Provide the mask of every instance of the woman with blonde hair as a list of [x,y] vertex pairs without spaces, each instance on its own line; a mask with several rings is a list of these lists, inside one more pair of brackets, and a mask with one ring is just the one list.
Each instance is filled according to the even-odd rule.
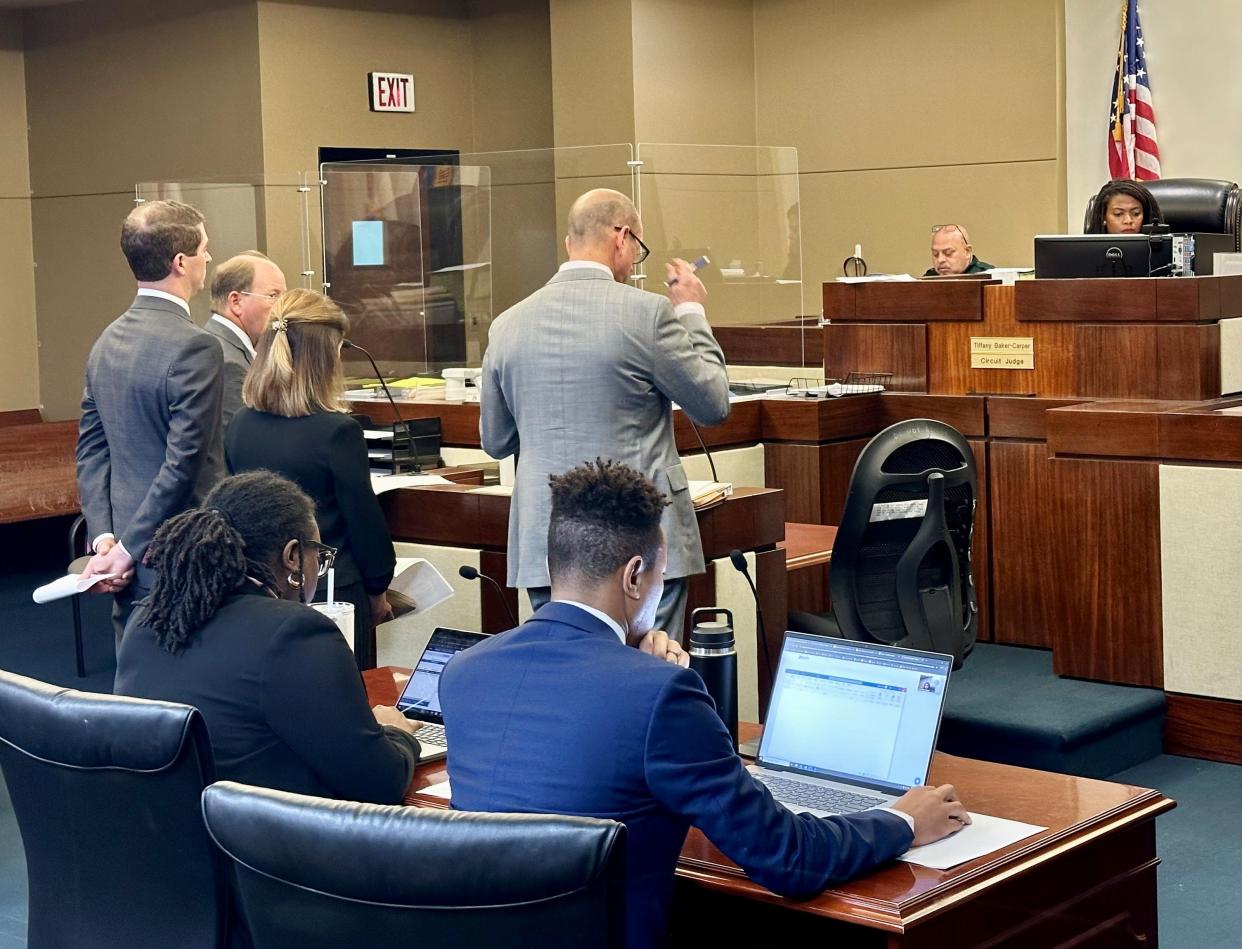
[[348,329],[348,318],[332,300],[312,290],[292,289],[281,295],[272,309],[243,386],[244,408],[232,418],[225,439],[226,456],[232,473],[267,468],[297,483],[314,501],[318,523],[325,543],[340,550],[336,559],[336,600],[353,603],[355,610],[355,654],[360,669],[375,666],[374,625],[392,614],[384,594],[393,576],[395,555],[384,517],[371,486],[367,450],[361,424],[350,415],[341,397],[344,383],[339,351]]

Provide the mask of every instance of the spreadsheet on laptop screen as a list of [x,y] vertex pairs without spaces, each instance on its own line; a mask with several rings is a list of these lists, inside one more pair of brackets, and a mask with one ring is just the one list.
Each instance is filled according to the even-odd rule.
[[826,777],[840,777],[903,790],[925,782],[939,724],[951,660],[946,656],[788,633],[782,651],[760,751],[763,764],[795,768]]

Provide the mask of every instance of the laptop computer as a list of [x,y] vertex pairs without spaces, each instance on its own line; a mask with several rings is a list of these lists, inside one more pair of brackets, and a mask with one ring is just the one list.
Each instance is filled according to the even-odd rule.
[[847,813],[890,804],[912,787],[926,783],[943,710],[952,661],[952,656],[789,632],[782,647],[766,723],[755,764],[748,770],[771,790],[776,800],[792,810],[821,816]]
[[406,717],[423,723],[416,733],[421,747],[420,763],[445,758],[448,750],[444,736],[443,719],[438,692],[441,674],[449,661],[458,653],[489,637],[482,633],[437,627],[432,634],[396,704]]

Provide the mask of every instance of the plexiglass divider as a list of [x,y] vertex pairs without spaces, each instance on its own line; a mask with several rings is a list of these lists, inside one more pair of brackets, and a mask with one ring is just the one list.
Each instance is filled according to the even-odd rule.
[[[640,210],[651,258],[634,272],[635,285],[664,294],[664,262],[674,256],[712,261],[700,274],[709,291],[707,310],[712,325],[796,322],[819,296],[803,294],[797,152],[790,148],[645,143],[437,155],[408,159],[324,164],[313,173],[138,184],[135,199],[171,198],[193,204],[205,213],[212,256],[217,262],[250,247],[264,251],[283,268],[289,285],[325,290],[350,314],[352,339],[372,352],[387,378],[439,377],[444,369],[480,366],[493,318],[546,283],[566,257],[563,241],[570,204],[586,190],[606,186],[630,196]],[[205,322],[211,305],[203,293],[191,305],[197,319]],[[371,370],[346,353],[348,375],[369,377]],[[819,367],[820,355],[804,348],[804,366]]]
[[[786,322],[804,327],[807,301],[803,289],[797,149],[789,147],[759,147],[641,143],[636,147],[639,205],[644,227],[644,240],[651,249],[644,286],[653,292],[666,293],[664,261],[677,256],[692,262],[703,256],[710,261],[699,273],[708,291],[707,313],[713,326]],[[822,356],[803,347],[803,366],[818,367]]]

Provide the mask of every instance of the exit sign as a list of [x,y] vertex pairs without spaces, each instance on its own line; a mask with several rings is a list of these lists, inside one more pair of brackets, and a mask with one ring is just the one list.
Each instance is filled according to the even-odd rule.
[[372,72],[368,74],[370,110],[376,112],[400,112],[411,113],[415,111],[413,83],[413,75],[404,74]]

